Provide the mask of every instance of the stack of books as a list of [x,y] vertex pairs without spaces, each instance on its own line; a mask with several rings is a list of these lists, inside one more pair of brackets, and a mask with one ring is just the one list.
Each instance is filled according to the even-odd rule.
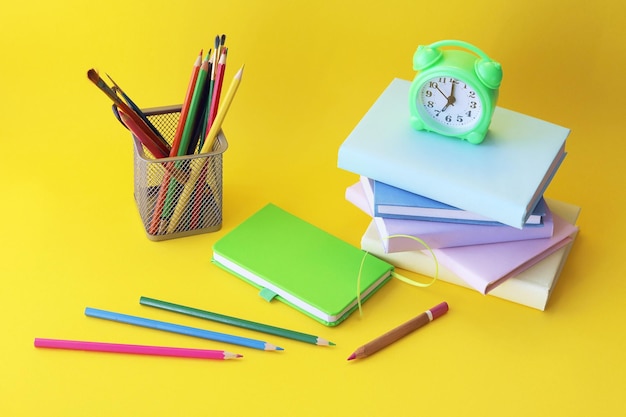
[[565,144],[569,129],[497,106],[485,141],[478,145],[428,132],[416,131],[411,128],[408,101],[410,81],[394,78],[339,148],[338,167],[359,174],[360,180],[346,189],[346,198],[357,207],[372,216],[372,221],[362,238],[361,248],[401,268],[433,277],[436,269],[430,250],[437,258],[440,279],[538,309],[544,310],[578,231],[575,224],[581,208],[563,202],[543,198],[544,193],[566,155]]

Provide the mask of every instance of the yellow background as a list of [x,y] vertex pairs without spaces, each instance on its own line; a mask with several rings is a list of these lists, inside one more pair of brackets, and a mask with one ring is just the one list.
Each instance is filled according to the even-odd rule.
[[[261,1],[93,2],[62,0],[5,3],[0,14],[0,143],[1,295],[0,416],[190,416],[435,415],[582,416],[625,413],[625,311],[624,130],[625,6],[616,1],[399,1]],[[413,78],[412,56],[416,46],[450,37],[474,43],[502,63],[505,73],[499,105],[571,128],[566,159],[545,195],[582,207],[579,236],[545,313],[441,282],[422,290],[393,280],[365,305],[363,317],[355,314],[337,328],[327,328],[281,304],[264,302],[253,288],[210,264],[212,244],[268,201],[275,203],[357,246],[370,219],[344,200],[344,189],[358,178],[336,167],[338,146],[393,77]],[[143,107],[181,103],[197,51],[211,47],[216,33],[226,33],[230,50],[226,80],[245,62],[244,79],[224,126],[231,146],[224,155],[224,223],[220,232],[157,243],[147,240],[133,199],[132,147],[130,137],[112,116],[108,99],[86,79],[91,66],[111,75]],[[232,329],[139,306],[141,294],[317,334],[338,343],[331,349],[265,336],[286,349],[281,354],[226,347],[244,354],[243,360],[223,362],[34,349],[33,338],[41,337],[215,348],[225,345],[84,317],[84,307],[89,306],[224,331]],[[451,311],[443,318],[365,361],[345,361],[354,348],[444,299]]]

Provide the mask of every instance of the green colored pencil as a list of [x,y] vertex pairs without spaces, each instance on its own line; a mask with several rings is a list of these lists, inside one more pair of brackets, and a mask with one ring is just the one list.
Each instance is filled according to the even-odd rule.
[[320,337],[282,328],[220,314],[194,308],[154,299],[142,296],[140,299],[140,304],[204,319],[248,329],[278,336],[290,339],[313,344],[325,346],[332,346],[336,344]]
[[186,155],[196,124],[198,117],[202,118],[202,115],[197,113],[200,111],[202,96],[205,92],[205,85],[207,81],[209,67],[208,54],[204,61],[202,62],[191,100],[189,111],[182,135],[177,156],[182,156]]

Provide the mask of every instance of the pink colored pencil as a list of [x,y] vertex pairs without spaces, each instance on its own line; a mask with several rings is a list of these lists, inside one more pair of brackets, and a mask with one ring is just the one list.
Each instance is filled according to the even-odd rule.
[[[193,66],[192,74],[188,86],[186,94],[181,111],[177,127],[172,144],[169,156],[173,157],[177,156],[179,147],[190,106],[191,100],[198,76],[202,60],[203,51],[201,50]],[[150,225],[148,230],[149,234],[154,235],[158,233],[161,222],[161,215],[165,202],[171,178],[171,169],[174,165],[170,162],[166,164],[166,171],[162,180]]]
[[222,360],[238,358],[242,357],[242,355],[232,353],[220,350],[213,350],[156,346],[140,345],[94,342],[67,340],[36,338],[34,342],[34,347],[45,348],[90,351],[134,354],[192,358]]
[[208,132],[216,116],[218,110],[221,93],[225,70],[227,54],[228,49],[224,47],[221,52],[217,65],[215,77],[215,84],[211,101],[210,112],[208,121],[205,133],[205,137]]

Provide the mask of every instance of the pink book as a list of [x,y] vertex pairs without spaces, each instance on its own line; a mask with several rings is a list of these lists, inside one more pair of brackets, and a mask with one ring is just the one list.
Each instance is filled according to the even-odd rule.
[[515,276],[534,265],[566,245],[572,240],[571,235],[579,229],[553,213],[554,233],[550,238],[511,242],[441,249],[435,249],[434,252],[439,263],[455,274],[469,285],[484,294],[489,292],[510,277]]
[[[511,226],[452,223],[374,217],[374,221],[381,237],[386,253],[391,253],[424,249],[423,245],[413,239],[402,237],[388,238],[394,235],[410,235],[421,239],[432,249],[449,248],[463,246],[527,240],[544,239],[552,236],[554,229],[552,213],[548,209],[544,218],[542,226],[531,226],[520,229]],[[374,202],[369,200],[361,183],[359,182],[347,188],[345,197],[350,202],[372,217]]]

